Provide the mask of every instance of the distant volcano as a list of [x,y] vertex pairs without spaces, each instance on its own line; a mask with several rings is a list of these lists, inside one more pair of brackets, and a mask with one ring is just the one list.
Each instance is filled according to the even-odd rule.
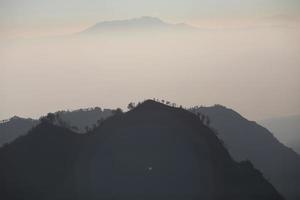
[[112,32],[117,31],[153,31],[157,30],[155,31],[182,30],[194,30],[198,29],[192,26],[191,26],[184,23],[180,23],[176,24],[167,23],[158,18],[157,18],[145,16],[144,17],[128,19],[126,20],[120,20],[106,21],[100,22],[92,26],[81,32],[82,33],[94,33],[112,31]]

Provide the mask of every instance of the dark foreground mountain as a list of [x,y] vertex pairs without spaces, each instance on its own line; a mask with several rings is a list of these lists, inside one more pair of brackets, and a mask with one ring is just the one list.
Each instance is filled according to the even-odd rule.
[[233,158],[237,161],[250,160],[256,168],[260,170],[264,175],[287,200],[300,200],[300,156],[295,152],[278,141],[267,129],[252,121],[246,119],[236,112],[223,106],[218,105],[211,107],[201,107],[197,110],[209,117],[211,122],[211,127],[215,129],[219,138],[223,140]]
[[0,149],[0,199],[40,200],[47,199],[94,199],[151,199],[159,200],[178,199],[187,200],[191,199],[224,200],[232,199],[245,200],[281,200],[282,198],[268,181],[264,179],[262,174],[247,161],[239,163],[233,161],[227,151],[212,130],[201,123],[197,116],[182,109],[169,107],[152,101],[147,101],[125,114],[118,114],[109,118],[97,128],[86,134],[77,134],[65,128],[53,125],[45,120],[25,136],[19,138],[12,143]]

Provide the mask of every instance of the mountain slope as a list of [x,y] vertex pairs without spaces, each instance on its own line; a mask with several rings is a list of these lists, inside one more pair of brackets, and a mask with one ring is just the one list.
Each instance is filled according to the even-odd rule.
[[26,134],[30,129],[36,125],[37,125],[38,121],[37,120],[21,118],[16,116],[2,123],[0,123],[0,147],[5,144],[8,143],[9,143],[17,138],[22,135]]
[[84,137],[82,135],[74,133],[65,128],[57,127],[47,123],[41,123],[27,134],[18,138],[10,144],[5,146],[0,149],[0,199],[45,199],[53,193],[60,182],[63,182],[74,162],[84,142]]
[[196,30],[196,28],[183,23],[179,24],[173,24],[167,23],[157,18],[145,16],[144,17],[128,19],[126,20],[122,20],[106,21],[100,22],[92,26],[81,32],[82,33],[91,33],[108,32],[139,31],[164,31],[168,30],[169,31],[174,30],[172,31],[181,30]]
[[91,128],[96,125],[99,121],[99,120],[102,121],[109,117],[113,115],[113,110],[109,109],[102,109],[98,107],[94,107],[96,108],[85,109],[81,109],[72,111],[60,111],[56,112],[60,118],[72,127],[76,127],[78,132],[82,132],[80,133],[86,132],[86,127]]
[[[70,111],[61,111],[55,112],[61,119],[71,127],[73,127],[76,132],[85,133],[87,128],[90,129],[94,127],[99,121],[102,121],[113,115],[112,110],[108,109],[103,109],[96,107],[97,108],[82,109]],[[7,143],[9,143],[21,136],[27,134],[28,131],[39,123],[39,120],[31,119],[27,119],[19,117],[12,117],[12,118],[0,124],[0,147]]]
[[128,113],[116,115],[108,119],[99,127],[87,134],[79,135],[68,130],[44,122],[31,131],[28,135],[20,138],[0,150],[0,162],[4,164],[0,166],[1,194],[8,199],[17,199],[19,194],[23,199],[151,199],[219,199],[263,199],[278,200],[283,199],[276,191],[249,162],[238,163],[232,160],[228,153],[216,136],[208,127],[202,124],[197,116],[185,110],[166,106],[152,101],[147,101]]
[[222,106],[215,106],[211,107],[200,107],[198,110],[209,117],[211,121],[211,127],[215,129],[218,133],[218,137],[223,140],[233,158],[238,161],[245,160],[250,160],[256,168],[260,170],[265,176],[278,190],[281,193],[288,199],[295,200],[300,198],[300,193],[299,189],[300,181],[300,156],[294,152],[294,151],[280,143],[268,130],[254,122],[247,120],[236,112],[230,109],[228,109]]
[[300,117],[299,115],[297,116],[293,116],[277,118],[268,119],[259,121],[259,123],[266,127],[281,141],[288,146],[292,148],[300,155]]

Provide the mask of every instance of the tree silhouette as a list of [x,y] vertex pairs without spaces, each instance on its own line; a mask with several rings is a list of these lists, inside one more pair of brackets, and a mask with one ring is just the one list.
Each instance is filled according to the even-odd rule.
[[130,111],[131,110],[135,107],[135,103],[131,102],[130,102],[127,107]]
[[122,109],[120,108],[118,108],[112,111],[114,115],[119,115],[123,113]]
[[48,113],[45,117],[43,117],[40,119],[42,123],[47,123],[54,124],[56,117],[56,115],[52,113]]

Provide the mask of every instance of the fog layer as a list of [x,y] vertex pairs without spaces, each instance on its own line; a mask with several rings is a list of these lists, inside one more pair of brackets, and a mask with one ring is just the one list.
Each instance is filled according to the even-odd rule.
[[299,27],[270,26],[260,27],[220,29],[200,29],[196,31],[128,31],[108,32],[91,35],[76,34],[60,37],[25,39],[17,39],[0,42],[0,120],[15,115],[35,117],[50,111],[55,111],[61,109],[72,109],[99,105],[103,107],[125,107],[129,101],[135,101],[153,97],[167,99],[186,106],[203,104],[208,105],[218,103],[234,108],[251,119],[259,119],[300,113],[300,82],[299,77],[300,67],[300,31]]

